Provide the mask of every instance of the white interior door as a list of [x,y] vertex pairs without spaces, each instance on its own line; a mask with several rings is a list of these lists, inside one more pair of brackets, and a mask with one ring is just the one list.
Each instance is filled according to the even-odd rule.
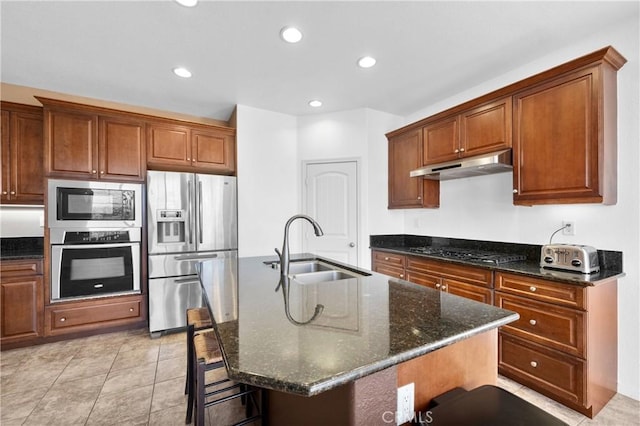
[[310,227],[306,228],[303,237],[304,250],[313,253],[353,265],[358,265],[358,220],[357,161],[343,161],[338,162],[307,163],[305,169],[305,207],[306,213],[317,221],[323,229],[324,234],[321,238],[315,236]]

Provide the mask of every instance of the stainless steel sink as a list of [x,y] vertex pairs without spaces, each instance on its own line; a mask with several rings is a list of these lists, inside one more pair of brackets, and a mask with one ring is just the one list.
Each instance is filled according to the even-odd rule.
[[304,284],[313,284],[323,282],[338,281],[340,280],[357,278],[364,275],[356,273],[339,270],[328,270],[326,271],[322,271],[306,273],[291,274],[293,280],[299,283]]
[[[322,271],[331,271],[337,269],[331,265],[318,260],[305,260],[301,261],[291,261],[289,265],[289,275],[308,273]],[[277,262],[272,264],[273,268],[279,269],[281,265]]]

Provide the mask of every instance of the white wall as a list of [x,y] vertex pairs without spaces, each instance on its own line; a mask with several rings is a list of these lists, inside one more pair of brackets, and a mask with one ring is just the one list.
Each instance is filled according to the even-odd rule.
[[44,229],[44,206],[10,206],[4,205],[0,207],[0,238],[21,237],[43,237]]
[[[238,189],[239,256],[275,255],[274,247],[282,247],[283,227],[287,219],[298,211],[298,193],[297,140],[296,118],[292,116],[254,108],[238,105],[237,110]],[[298,251],[296,245],[292,244],[292,252]]]
[[556,235],[553,241],[592,245],[598,248],[623,252],[626,277],[619,280],[619,392],[636,399],[640,399],[640,296],[639,284],[640,278],[640,208],[639,173],[640,155],[639,144],[640,136],[638,120],[640,115],[638,103],[639,85],[639,32],[637,16],[612,28],[606,28],[577,44],[569,46],[559,46],[558,50],[534,62],[417,112],[408,117],[406,122],[412,122],[601,48],[610,44],[629,60],[618,73],[618,204],[613,206],[593,205],[568,205],[517,207],[512,204],[512,173],[441,182],[440,208],[436,210],[404,210],[404,232],[410,234],[457,237],[473,239],[540,244],[545,244],[554,230],[560,227],[563,219],[573,220],[576,224],[576,236]]
[[[304,161],[325,160],[358,159],[360,166],[358,180],[359,231],[358,240],[358,265],[366,268],[370,267],[369,236],[374,223],[385,223],[388,228],[401,232],[403,224],[401,215],[396,214],[392,226],[388,217],[392,216],[386,208],[387,180],[387,159],[378,148],[386,146],[385,133],[399,126],[402,118],[369,109],[357,109],[348,111],[308,116],[298,118],[298,129],[299,165]],[[300,169],[301,178],[304,171]],[[302,186],[300,192],[302,200]]]

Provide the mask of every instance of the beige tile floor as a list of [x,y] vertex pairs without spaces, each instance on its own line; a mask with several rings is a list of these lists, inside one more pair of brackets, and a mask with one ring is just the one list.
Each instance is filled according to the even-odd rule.
[[[184,333],[171,334],[152,340],[144,330],[135,330],[64,341],[28,348],[5,351],[0,354],[1,391],[0,396],[0,422],[1,426],[20,425],[183,425],[186,406],[184,388],[186,357]],[[621,426],[640,425],[640,402],[617,394],[597,417],[591,420],[517,383],[501,377],[499,385],[551,413],[572,426],[603,425]],[[207,411],[207,424],[226,424],[230,418],[242,414],[239,404],[224,404]]]

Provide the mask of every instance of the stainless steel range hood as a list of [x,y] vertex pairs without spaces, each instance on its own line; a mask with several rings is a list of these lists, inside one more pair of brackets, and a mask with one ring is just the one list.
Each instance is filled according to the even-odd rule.
[[512,171],[512,153],[511,148],[491,153],[456,160],[438,164],[430,165],[409,172],[411,177],[422,177],[426,179],[439,180],[448,180],[506,172]]

